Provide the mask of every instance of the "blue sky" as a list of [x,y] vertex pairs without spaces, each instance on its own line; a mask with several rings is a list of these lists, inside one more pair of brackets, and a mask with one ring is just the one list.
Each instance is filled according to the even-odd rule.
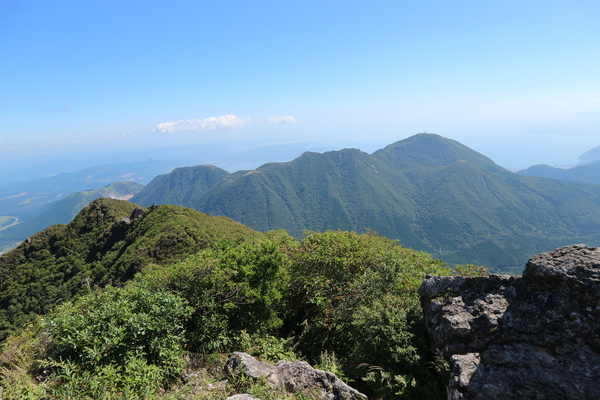
[[600,2],[571,0],[558,1],[464,0],[406,1],[309,1],[124,1],[1,0],[0,5],[0,161],[29,155],[178,145],[201,146],[207,143],[255,141],[274,142],[311,142],[326,148],[358,147],[368,152],[420,132],[432,132],[460,141],[510,169],[539,163],[570,164],[582,153],[600,144]]

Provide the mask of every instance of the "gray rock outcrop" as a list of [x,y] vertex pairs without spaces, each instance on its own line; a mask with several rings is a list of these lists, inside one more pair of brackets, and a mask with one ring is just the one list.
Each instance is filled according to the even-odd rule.
[[495,275],[473,278],[428,276],[419,290],[426,324],[434,352],[441,358],[439,363],[448,367],[448,399],[600,399],[600,248],[591,248],[584,245],[572,245],[537,255],[529,260],[522,276]]
[[244,375],[253,379],[265,378],[275,387],[284,387],[289,393],[298,392],[312,395],[319,399],[328,400],[365,400],[366,396],[344,383],[333,373],[312,368],[308,363],[300,361],[293,362],[285,361],[279,361],[274,365],[257,360],[246,353],[235,352],[231,355],[224,368],[226,375],[231,376]]
[[226,400],[261,400],[249,394],[236,394],[232,396],[226,398]]

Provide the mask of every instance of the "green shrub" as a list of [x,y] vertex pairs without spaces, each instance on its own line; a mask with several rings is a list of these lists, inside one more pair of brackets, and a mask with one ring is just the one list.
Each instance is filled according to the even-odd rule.
[[188,338],[192,350],[204,352],[233,350],[234,339],[243,329],[250,333],[267,334],[272,333],[281,325],[282,299],[287,283],[286,266],[288,262],[277,244],[269,241],[253,244],[223,240],[211,249],[204,250],[180,262],[165,267],[153,265],[148,266],[138,278],[152,287],[167,289],[185,298],[194,309],[193,315],[188,324]]
[[458,265],[454,267],[453,275],[457,276],[476,277],[481,277],[489,275],[489,274],[486,268],[482,266],[477,266],[470,264],[465,265],[467,266]]
[[260,334],[250,334],[244,330],[236,336],[234,345],[237,350],[247,353],[264,361],[275,362],[280,360],[295,361],[298,359],[292,348],[292,344],[293,338],[284,339],[272,335]]
[[[420,395],[422,386],[430,377],[426,367],[428,349],[422,327],[421,311],[417,290],[426,274],[449,275],[450,270],[427,254],[402,247],[392,240],[368,234],[360,235],[353,232],[330,231],[310,235],[288,251],[292,260],[289,307],[292,311],[287,322],[298,339],[298,350],[313,363],[319,363],[323,352],[335,354],[344,374],[352,380],[365,382],[377,396],[428,398]],[[424,390],[431,395],[436,388]],[[425,382],[419,381],[424,376]]]
[[71,396],[87,394],[93,397],[115,391],[120,395],[139,395],[157,390],[160,385],[179,375],[183,366],[184,323],[192,311],[181,297],[164,292],[151,290],[143,285],[131,284],[119,289],[111,286],[91,293],[72,303],[68,302],[55,309],[46,319],[46,328],[54,340],[48,356],[55,361],[53,365],[57,371],[52,379],[64,382],[53,390],[68,390]]

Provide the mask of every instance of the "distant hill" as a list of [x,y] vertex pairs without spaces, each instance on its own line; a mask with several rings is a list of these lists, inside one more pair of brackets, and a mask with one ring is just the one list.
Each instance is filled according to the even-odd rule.
[[579,157],[579,161],[582,163],[589,163],[600,160],[600,146],[598,146],[586,152]]
[[[171,202],[214,215],[228,216],[257,230],[285,229],[295,236],[301,236],[304,230],[322,231],[328,229],[357,230],[373,229],[385,236],[399,239],[403,245],[430,252],[450,263],[482,264],[494,271],[519,272],[529,257],[564,244],[579,242],[596,243],[600,241],[600,233],[597,229],[600,218],[600,187],[517,175],[498,166],[490,159],[455,141],[431,134],[419,134],[370,154],[354,149],[317,153],[307,152],[293,161],[282,163],[268,163],[252,171],[241,171],[228,175],[210,187],[202,186],[195,197],[178,196]],[[133,199],[143,205],[160,204],[168,192],[189,193],[194,191],[192,181],[180,174],[167,174],[152,182]],[[201,173],[208,167],[196,167]],[[193,169],[186,174],[194,176]]]
[[203,165],[203,166],[177,168],[170,173],[158,176],[151,181],[151,185],[145,192],[133,197],[132,201],[137,203],[176,204],[194,204],[206,191],[229,175],[229,172],[217,167],[209,165]]
[[127,201],[102,198],[94,201],[86,207],[67,225],[54,225],[32,236],[18,247],[0,257],[0,342],[5,331],[21,324],[38,314],[44,314],[54,306],[96,285],[102,286],[110,282],[118,284],[130,279],[141,267],[150,263],[164,264],[172,262],[213,244],[220,239],[249,240],[261,238],[262,234],[226,217],[216,217],[178,206],[166,205],[144,210]]
[[536,165],[523,170],[518,171],[517,174],[525,176],[535,176],[569,181],[595,184],[600,186],[600,161],[595,161],[588,164],[584,164],[566,169],[557,168],[546,165]]
[[0,215],[14,216],[25,218],[32,213],[37,212],[50,204],[62,199],[71,194],[82,191],[102,188],[111,183],[121,181],[130,181],[145,184],[158,175],[170,171],[174,167],[172,163],[162,161],[151,160],[142,162],[123,163],[100,165],[69,173],[61,173],[44,178],[27,180],[0,186]]
[[[173,164],[165,161],[149,160],[150,161],[100,165],[69,173],[61,173],[44,178],[32,179],[25,179],[4,184],[0,180],[0,255],[4,251],[10,250],[28,236],[55,223],[68,223],[77,212],[95,198],[102,197],[110,197],[121,198],[125,195],[115,194],[111,196],[110,191],[98,195],[89,192],[97,189],[104,188],[111,183],[122,181],[135,182],[139,184],[147,183],[157,175],[172,170]],[[81,192],[86,192],[76,196],[79,200],[71,198],[64,203],[53,205],[69,196]],[[115,186],[114,190],[123,186]],[[12,225],[16,220],[18,224]],[[6,165],[6,161],[1,164]],[[127,194],[132,193],[127,190]]]
[[0,250],[13,243],[19,243],[29,236],[52,225],[61,223],[64,224],[69,223],[80,211],[94,200],[102,197],[123,200],[129,200],[145,186],[142,184],[130,181],[125,181],[121,182],[114,182],[100,189],[88,190],[74,193],[62,199],[51,204],[36,214],[31,215],[28,219],[17,224],[0,232]]

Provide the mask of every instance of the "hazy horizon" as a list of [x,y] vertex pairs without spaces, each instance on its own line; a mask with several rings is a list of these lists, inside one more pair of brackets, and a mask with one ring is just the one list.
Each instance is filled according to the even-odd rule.
[[246,145],[293,146],[330,150],[353,147],[369,152],[421,132],[435,133],[463,143],[506,168],[515,169],[538,164],[573,165],[581,154],[600,145],[600,81],[596,77],[600,56],[600,3],[590,1],[508,2],[450,2],[438,0],[411,4],[395,1],[185,2],[59,1],[0,2],[0,133],[0,161],[77,153],[125,152],[143,155],[146,150],[176,148],[199,149],[212,147],[223,153],[211,156],[234,158]]

